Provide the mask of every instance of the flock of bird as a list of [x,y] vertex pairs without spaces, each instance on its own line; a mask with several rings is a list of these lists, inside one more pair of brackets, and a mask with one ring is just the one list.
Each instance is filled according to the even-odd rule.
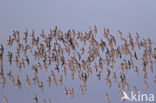
[[[0,78],[1,82],[0,87],[5,88],[7,80],[20,89],[26,84],[28,88],[32,88],[34,85],[41,89],[42,93],[44,90],[46,85],[50,87],[55,86],[63,86],[65,95],[72,99],[75,94],[75,88],[69,88],[64,85],[64,78],[68,78],[70,77],[73,81],[76,77],[81,81],[80,88],[80,92],[83,96],[87,90],[87,81],[92,75],[96,75],[97,79],[100,80],[103,78],[107,86],[111,89],[112,85],[116,85],[117,88],[120,92],[126,89],[133,89],[137,95],[138,91],[137,86],[130,86],[127,79],[126,74],[131,70],[135,75],[144,77],[144,84],[145,88],[149,88],[148,77],[150,71],[153,77],[153,83],[156,83],[156,76],[155,71],[153,66],[156,62],[156,48],[152,47],[155,45],[149,38],[145,39],[146,38],[141,39],[139,34],[137,32],[134,36],[130,33],[127,35],[118,30],[117,35],[112,35],[109,29],[107,28],[104,29],[104,33],[100,35],[96,26],[90,27],[88,32],[83,33],[78,31],[73,30],[69,30],[65,33],[64,33],[56,27],[47,34],[47,36],[43,29],[41,34],[35,34],[34,30],[31,32],[26,28],[25,32],[13,31],[13,34],[9,36],[9,38],[7,41],[7,48],[4,47],[4,43],[0,45]],[[23,72],[25,68],[29,70],[33,74],[32,78],[28,73],[24,73],[26,78],[20,78],[19,74]],[[40,72],[47,73],[44,78],[48,78],[45,81],[39,78]],[[110,98],[109,93],[106,93],[105,100],[109,103],[111,102]],[[39,103],[39,98],[35,93],[33,100],[35,103]],[[53,103],[51,99],[43,99],[43,103]],[[9,103],[6,95],[3,99],[4,103]],[[12,65],[16,66],[17,69],[8,69]],[[12,47],[12,50],[7,50],[7,49]],[[139,61],[141,66],[137,65]],[[14,73],[14,71],[19,71],[18,73]]]

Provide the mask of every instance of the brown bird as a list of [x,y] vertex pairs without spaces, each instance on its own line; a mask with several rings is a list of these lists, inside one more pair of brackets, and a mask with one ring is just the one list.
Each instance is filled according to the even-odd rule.
[[53,100],[49,99],[49,103],[52,103],[52,101]]
[[61,74],[60,76],[60,80],[59,78],[60,84],[61,87],[63,83],[63,78]]
[[123,33],[122,32],[118,30],[118,35],[119,33],[121,40],[122,38]]
[[43,98],[43,103],[47,103],[48,102],[44,99]]
[[97,28],[95,24],[94,29],[95,34],[97,34]]
[[148,73],[147,72],[143,72],[143,75],[144,79],[148,79]]
[[22,83],[21,83],[19,75],[17,75],[16,82],[16,86],[17,84],[18,88],[22,88]]
[[130,88],[130,87],[128,83],[126,83],[126,88],[127,86],[129,92]]
[[109,103],[110,103],[110,99],[108,94],[106,92],[106,101]]
[[6,78],[3,78],[2,84],[2,88],[4,88],[6,84]]
[[15,80],[13,75],[11,75],[11,79],[13,86],[15,84]]
[[134,88],[135,94],[138,94],[138,90],[134,85]]
[[54,82],[55,86],[57,86],[57,82],[55,73],[52,71],[51,70],[51,75],[52,79]]
[[113,77],[113,78],[115,81],[116,82],[117,81],[117,77],[115,71]]
[[46,36],[43,29],[42,32],[40,35],[42,38],[46,38],[44,37]]
[[26,79],[27,85],[30,89],[31,87],[31,83],[29,78],[27,74],[26,76]]
[[139,77],[139,71],[137,65],[135,71],[136,72]]
[[70,89],[69,90],[69,97],[72,99],[74,96],[74,89],[72,88]]
[[10,52],[8,52],[8,56],[7,54],[10,65],[12,64],[13,54]]
[[42,81],[41,82],[39,86],[39,88],[41,88],[42,93],[44,90],[44,85]]
[[145,88],[148,88],[149,86],[147,81],[144,81],[144,84]]
[[80,85],[80,89],[83,96],[84,94],[84,90],[82,85]]
[[25,33],[24,31],[25,37],[23,39],[25,42],[26,45],[28,38],[28,31],[27,27]]
[[156,85],[156,76],[155,74],[154,82]]
[[7,97],[4,96],[4,103],[8,103],[8,101]]
[[12,38],[9,34],[9,39],[6,41],[8,41],[7,45],[11,47],[13,43],[14,39],[15,38]]

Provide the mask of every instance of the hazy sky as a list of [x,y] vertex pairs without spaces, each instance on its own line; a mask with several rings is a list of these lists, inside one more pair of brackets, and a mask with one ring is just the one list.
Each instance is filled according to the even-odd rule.
[[[103,31],[103,28],[110,28],[113,34],[117,33],[117,30],[120,30],[127,34],[130,32],[133,33],[137,32],[141,34],[142,37],[150,37],[154,41],[156,41],[156,0],[0,0],[0,43],[4,43],[10,34],[11,35],[13,30],[19,30],[24,32],[26,26],[30,30],[35,29],[35,31],[39,33],[44,29],[48,33],[50,28],[54,28],[57,25],[61,30],[65,32],[69,29],[74,29],[82,31],[88,31],[90,26],[96,25],[100,31]],[[116,101],[120,102],[120,95],[114,95],[118,92],[117,89],[112,89],[111,91],[107,91],[107,87],[103,87],[105,83],[97,81],[97,78],[93,78],[87,82],[89,86],[87,94],[83,96],[78,92],[77,97],[72,100],[65,96],[63,92],[63,88],[57,88],[46,89],[44,94],[39,94],[40,96],[44,96],[48,98],[52,97],[54,99],[54,103],[96,103],[94,102],[101,103],[105,103],[105,91],[112,93],[113,98],[112,99],[112,103],[115,103]],[[8,83],[6,88],[2,89],[0,87],[0,101],[4,95],[9,96],[10,103],[32,103],[32,98],[34,93],[40,93],[40,91],[34,87],[31,92],[26,87],[21,90],[19,90],[15,87]],[[140,83],[135,83],[141,87],[142,92],[152,92],[156,95],[156,85],[152,85],[147,91],[143,85],[143,81]],[[137,79],[130,75],[130,81],[136,79]],[[67,79],[67,84],[70,84]],[[29,97],[29,100],[24,98]],[[77,84],[72,84],[73,86]]]
[[99,29],[103,29],[104,27],[108,27],[113,30],[117,30],[120,29],[121,31],[128,32],[136,32],[136,31],[141,33],[151,35],[156,33],[156,12],[155,14],[156,8],[156,1],[154,0],[101,0],[95,1],[97,0],[67,0],[69,1],[63,0],[64,1],[56,0],[45,0],[47,1],[39,0],[4,0],[0,0],[0,22],[1,35],[4,35],[11,31],[15,29],[22,29],[26,27],[41,30],[42,28],[48,30],[56,25],[58,25],[61,29],[65,30],[69,28],[72,28],[80,30],[84,30],[88,29],[89,26],[96,24],[99,28]]

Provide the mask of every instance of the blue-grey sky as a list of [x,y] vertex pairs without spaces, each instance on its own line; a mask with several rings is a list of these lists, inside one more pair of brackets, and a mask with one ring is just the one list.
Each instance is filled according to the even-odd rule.
[[[97,25],[98,29],[103,33],[103,28],[109,28],[114,35],[117,34],[117,30],[121,30],[127,35],[130,31],[133,35],[136,32],[140,33],[141,38],[145,38],[150,37],[155,43],[156,39],[156,5],[156,0],[0,0],[0,43],[5,43],[9,35],[11,35],[13,30],[19,30],[24,32],[25,28],[27,28],[30,30],[35,29],[36,32],[39,33],[44,29],[48,33],[50,28],[54,28],[57,25],[61,30],[65,32],[69,29],[75,29],[81,31],[88,31],[90,26]],[[85,96],[82,96],[80,92],[76,94],[75,99],[71,100],[63,94],[63,88],[46,88],[44,93],[41,93],[40,90],[34,87],[30,90],[26,87],[24,87],[20,90],[8,82],[6,88],[0,88],[0,101],[1,103],[3,95],[8,96],[9,103],[31,103],[34,94],[40,93],[38,95],[46,99],[51,98],[53,99],[54,103],[96,103],[94,102],[102,103],[106,103],[105,98],[105,92],[107,91],[114,98],[111,98],[112,103],[115,103],[116,101],[120,102],[120,95],[118,95],[118,91],[115,87],[108,91],[108,87],[106,87],[104,82],[97,80],[94,75],[88,82],[88,90]],[[133,84],[136,84],[140,88],[141,92],[150,92],[156,94],[156,85],[151,84],[149,90],[145,89],[143,85],[143,80],[141,77],[140,79],[131,75],[133,73],[129,73],[129,80]],[[78,80],[75,82],[67,79],[64,83],[68,85],[71,84],[71,87],[76,86]],[[142,82],[136,83],[141,79]],[[135,83],[132,80],[136,79]]]

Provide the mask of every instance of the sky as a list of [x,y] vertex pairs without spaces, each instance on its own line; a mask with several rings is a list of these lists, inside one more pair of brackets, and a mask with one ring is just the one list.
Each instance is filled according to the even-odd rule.
[[[13,30],[25,31],[25,28],[28,28],[30,31],[34,29],[37,33],[41,33],[42,29],[43,29],[48,33],[50,29],[56,26],[60,29],[65,32],[69,29],[74,29],[78,31],[84,31],[82,32],[88,31],[90,26],[97,25],[98,29],[102,34],[104,28],[109,28],[113,34],[117,34],[118,30],[122,31],[125,35],[131,32],[132,34],[139,33],[141,37],[145,38],[150,37],[152,41],[156,42],[156,5],[156,0],[0,0],[0,43],[5,43],[10,34],[11,35]],[[0,103],[3,96],[5,95],[9,97],[9,103],[28,103],[32,102],[32,98],[34,93],[38,93],[42,97],[50,98],[54,99],[54,103],[94,103],[96,102],[101,103],[105,103],[105,91],[110,92],[113,98],[111,99],[113,103],[117,101],[120,102],[120,95],[115,95],[118,91],[114,88],[109,91],[106,90],[108,89],[102,81],[97,81],[97,78],[92,77],[88,82],[89,87],[87,92],[85,96],[80,95],[80,93],[75,94],[78,95],[72,100],[65,96],[63,92],[63,88],[58,88],[54,87],[54,88],[45,89],[45,93],[42,94],[39,90],[34,87],[30,90],[25,87],[21,90],[15,87],[8,83],[6,84],[8,85],[5,89],[0,88]],[[141,92],[152,92],[156,95],[156,85],[151,84],[151,86],[147,91],[143,86],[142,82],[135,82],[140,88]],[[129,80],[133,83],[132,79],[138,81],[141,79],[134,77],[131,72],[129,75]],[[70,84],[66,79],[67,85],[71,84],[72,86],[76,85],[78,81],[70,81]],[[43,76],[44,79],[44,73]]]

